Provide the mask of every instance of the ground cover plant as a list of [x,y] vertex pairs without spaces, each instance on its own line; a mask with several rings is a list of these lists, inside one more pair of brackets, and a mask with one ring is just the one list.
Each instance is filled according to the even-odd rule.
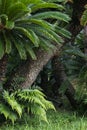
[[23,130],[87,130],[87,118],[85,117],[83,117],[77,116],[75,112],[69,112],[71,111],[67,112],[66,110],[59,110],[56,112],[52,111],[48,111],[47,115],[48,119],[48,125],[47,123],[40,120],[36,120],[38,119],[36,118],[37,119],[29,118],[29,116],[25,115],[25,119],[24,117],[21,121],[15,123],[15,125],[12,125],[8,123],[2,125],[0,129],[1,130],[18,130],[16,129]]

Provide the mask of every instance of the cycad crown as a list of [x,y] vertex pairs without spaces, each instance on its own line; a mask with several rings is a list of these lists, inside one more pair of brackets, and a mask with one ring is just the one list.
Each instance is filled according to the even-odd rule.
[[[47,19],[53,19],[60,20],[66,22],[67,22],[71,19],[65,14],[60,12],[65,8],[60,4],[54,2],[59,2],[60,0],[56,1],[58,0],[52,2],[50,1],[47,2],[43,0],[0,0],[0,60],[6,53],[8,54],[11,52],[14,47],[18,50],[19,56],[20,54],[21,59],[26,59],[28,54],[30,55],[32,59],[36,59],[35,50],[37,48],[41,47],[45,49],[45,50],[49,50],[49,48],[53,48],[52,44],[52,41],[59,44],[63,42],[63,41],[60,35],[63,35],[60,33],[56,33],[55,28],[56,27],[52,25],[54,24],[49,23]],[[56,11],[50,11],[49,9],[52,8],[56,9]],[[48,11],[45,10],[47,10],[48,8]]]

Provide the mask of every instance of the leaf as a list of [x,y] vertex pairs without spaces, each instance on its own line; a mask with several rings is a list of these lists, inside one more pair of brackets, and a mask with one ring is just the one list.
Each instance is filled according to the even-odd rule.
[[4,26],[8,29],[13,29],[15,25],[14,26],[14,22],[10,21],[7,21],[6,26]]
[[24,2],[20,2],[16,1],[18,2],[14,4],[10,7],[9,8],[7,12],[7,14],[9,18],[9,20],[14,20],[19,18],[24,15],[28,13],[30,13],[31,9],[30,11],[30,8],[28,8],[22,3]]
[[11,109],[6,105],[2,103],[0,103],[0,113],[4,115],[6,119],[10,119],[14,125],[14,121],[16,121],[18,117],[17,116],[12,110],[11,112]]
[[55,49],[55,45],[53,45],[50,41],[43,38],[40,38],[41,42],[40,41],[40,45],[44,50],[48,51],[52,51],[50,50]]
[[21,105],[17,102],[13,94],[10,95],[9,92],[5,91],[3,93],[3,97],[7,103],[11,106],[12,110],[17,110],[15,111],[19,114],[20,118],[22,114],[22,109]]
[[32,104],[31,106],[31,110],[32,114],[39,116],[40,119],[46,121],[48,124],[47,116],[46,115],[46,111],[41,107],[36,104]]
[[1,13],[6,14],[7,11],[9,7],[13,4],[14,4],[13,0],[1,0]]
[[0,38],[0,60],[4,55],[4,44],[2,40]]
[[32,11],[30,12],[33,12],[43,8],[56,8],[60,10],[64,9],[64,7],[63,6],[58,4],[52,3],[43,2],[43,3],[36,4],[33,6],[31,8]]
[[62,36],[63,36],[70,39],[71,37],[71,33],[65,29],[63,28],[61,28],[57,26],[58,27],[54,27],[56,28],[56,32]]
[[52,35],[52,39],[57,43],[60,45],[62,45],[60,44],[64,42],[61,36],[60,36],[53,31],[51,30],[47,31]]
[[7,37],[5,33],[3,33],[4,35],[5,43],[6,47],[5,51],[8,55],[10,53],[12,48],[11,45],[11,41],[8,36]]
[[23,43],[21,39],[20,40],[18,36],[16,36],[15,40],[11,35],[11,38],[15,46],[16,47],[21,58],[22,59],[26,60],[27,57],[25,48]]
[[32,18],[41,19],[47,19],[51,18],[63,21],[68,23],[70,21],[70,17],[66,14],[56,11],[49,11],[47,12],[41,13],[37,13],[37,14],[32,16]]
[[[23,24],[24,23],[28,24],[32,23],[33,24],[38,25],[38,28],[40,26],[48,30],[53,29],[54,29],[53,25],[44,20],[36,19],[35,19],[31,17],[28,18],[30,19],[24,20],[19,20],[15,23],[20,24],[18,23]],[[17,28],[17,27],[16,26],[16,28]]]
[[32,0],[34,1],[30,0],[23,0],[25,1],[21,0],[19,1],[23,2],[27,7],[28,4],[28,6],[32,4],[42,3],[42,0]]
[[37,58],[35,52],[34,53],[33,48],[28,44],[30,43],[25,43],[25,47],[27,51],[33,60],[36,60]]
[[2,14],[0,15],[1,21],[1,22],[3,25],[7,25],[6,24],[8,21],[8,16],[6,14]]
[[28,37],[30,41],[31,39],[31,41],[37,48],[39,45],[39,39],[35,33],[31,30],[28,30],[24,28],[20,27],[15,27],[15,30],[21,31],[19,32],[21,33],[27,37],[27,39]]

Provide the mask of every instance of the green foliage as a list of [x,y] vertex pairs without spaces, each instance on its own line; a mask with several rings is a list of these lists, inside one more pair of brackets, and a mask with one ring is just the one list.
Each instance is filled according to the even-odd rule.
[[76,36],[75,43],[74,41],[73,45],[70,43],[65,46],[62,52],[62,62],[65,68],[65,70],[67,74],[71,80],[77,78],[77,80],[82,69],[85,65],[87,57],[84,52],[84,42],[83,44],[84,40],[83,42],[84,38],[83,31],[82,31]]
[[76,92],[75,97],[78,102],[79,106],[79,107],[78,111],[82,113],[85,113],[87,110],[87,66],[84,66],[80,72],[78,79],[77,85],[76,88]]
[[32,90],[31,88],[30,90],[28,89],[20,91],[17,92],[17,99],[19,99],[19,100],[22,104],[25,109],[27,109],[28,113],[36,115],[40,115],[38,116],[42,118],[40,119],[47,121],[46,115],[46,111],[49,109],[54,109],[55,111],[55,109],[51,102],[46,100],[44,97],[45,95],[40,91],[36,89]]
[[85,5],[85,11],[84,11],[82,16],[81,19],[81,25],[85,26],[86,24],[87,26],[87,5]]
[[[86,56],[84,49],[85,51],[84,40],[84,36],[83,29],[76,37],[75,41],[73,45],[69,44],[70,45],[65,46],[64,50],[62,54],[63,54],[63,59],[62,61],[65,67],[65,70],[67,74],[69,79],[73,84],[75,88],[76,91],[75,96],[76,101],[77,99],[78,105],[79,107],[77,108],[79,112],[83,113],[86,112],[87,104],[87,78],[87,54]],[[64,85],[66,85],[65,83]]]
[[36,89],[27,89],[23,90],[19,90],[11,93],[11,94],[7,91],[3,91],[3,93],[0,98],[1,102],[0,100],[0,113],[4,115],[6,119],[10,119],[12,122],[13,123],[19,118],[23,117],[22,116],[26,111],[27,109],[27,113],[31,116],[32,114],[39,117],[40,119],[45,121],[47,122],[46,112],[48,109],[52,109],[55,110],[54,106],[53,105],[49,100],[48,102],[45,98],[45,95],[40,91]]
[[74,112],[74,114],[72,111],[72,114],[69,110],[68,112],[64,110],[62,110],[62,111],[58,109],[58,111],[57,112],[51,111],[50,111],[47,113],[49,124],[45,123],[42,121],[38,121],[37,118],[35,120],[31,118],[27,115],[23,116],[25,117],[21,119],[23,120],[17,122],[14,126],[10,124],[5,124],[4,126],[4,123],[1,127],[0,126],[1,130],[18,130],[16,129],[21,130],[86,130],[87,128],[87,117],[76,116],[78,115]]
[[[34,1],[28,0],[4,0],[6,1],[0,0],[0,60],[3,56],[3,55],[7,53],[7,54],[11,53],[12,49],[12,48],[16,48],[21,58],[22,59],[26,59],[28,54],[30,55],[32,59],[36,59],[37,58],[35,52],[36,49],[40,47],[45,48],[49,48],[49,46],[51,46],[52,49],[54,47],[50,45],[53,43],[51,42],[54,41],[59,44],[60,44],[63,42],[62,37],[61,38],[62,33],[56,33],[55,28],[51,22],[50,24],[48,19],[54,19],[60,21],[68,22],[70,20],[69,16],[64,13],[60,12],[60,11],[64,9],[63,5],[56,3],[54,2],[56,1],[50,1],[46,2],[43,0],[32,0]],[[56,11],[50,11],[50,10],[46,12],[47,9],[51,9],[50,8],[56,9]]]

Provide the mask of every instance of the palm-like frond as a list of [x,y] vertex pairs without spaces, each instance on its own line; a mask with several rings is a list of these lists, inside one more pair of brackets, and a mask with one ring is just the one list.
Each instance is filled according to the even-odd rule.
[[[4,0],[0,0],[0,60],[6,52],[8,55],[11,51],[13,47],[16,47],[20,56],[22,59],[26,59],[28,54],[34,59],[36,59],[35,51],[34,50],[39,47],[46,48],[50,46],[45,46],[45,43],[47,43],[51,44],[53,40],[54,41],[59,44],[63,42],[62,37],[63,31],[60,35],[60,33],[57,34],[55,30],[55,26],[47,21],[47,19],[55,19],[61,21],[67,22],[71,19],[66,14],[59,12],[65,8],[60,4],[54,2],[46,2],[43,0]],[[49,9],[50,8],[54,8],[58,11],[50,11],[46,12],[45,9]],[[44,12],[43,10],[41,14],[41,9],[43,9],[44,7]],[[43,43],[41,40],[44,38]],[[48,43],[48,39],[49,37],[49,41]],[[44,33],[42,31],[43,29]],[[46,34],[45,32],[46,30]],[[40,31],[41,33],[40,35]]]

